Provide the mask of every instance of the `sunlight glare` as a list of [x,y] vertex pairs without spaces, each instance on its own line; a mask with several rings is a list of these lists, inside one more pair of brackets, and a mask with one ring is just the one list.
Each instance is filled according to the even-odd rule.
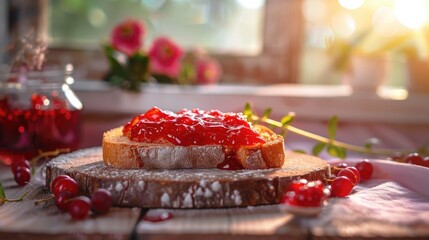
[[423,0],[411,0],[413,1],[405,0],[397,0],[395,6],[395,12],[396,16],[400,23],[407,27],[412,29],[416,29],[422,26],[426,20],[427,16],[426,6]]
[[334,16],[332,20],[332,27],[334,31],[339,37],[343,38],[347,38],[353,35],[354,32],[356,28],[356,24],[354,18],[350,15],[343,13],[339,13]]
[[241,6],[250,9],[258,9],[262,7],[265,3],[265,0],[236,0],[236,2]]
[[339,4],[344,8],[351,10],[356,9],[362,6],[364,2],[364,0],[338,0]]

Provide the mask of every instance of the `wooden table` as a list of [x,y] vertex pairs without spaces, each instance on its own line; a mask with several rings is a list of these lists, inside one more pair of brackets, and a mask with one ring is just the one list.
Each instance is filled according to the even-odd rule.
[[[197,239],[201,238],[210,239],[330,239],[346,238],[353,239],[429,239],[429,225],[424,224],[407,226],[371,220],[372,221],[359,222],[341,219],[331,219],[327,221],[321,221],[321,216],[311,217],[297,216],[281,210],[278,206],[266,206],[246,208],[190,210],[167,210],[174,214],[174,219],[158,223],[153,223],[142,220],[142,217],[150,211],[158,211],[153,209],[125,208],[113,208],[107,215],[93,216],[83,221],[72,221],[67,213],[63,213],[58,210],[52,200],[42,205],[34,205],[34,200],[46,197],[51,193],[44,187],[43,177],[39,173],[26,187],[18,187],[9,168],[4,165],[0,165],[0,180],[4,186],[8,198],[17,198],[26,191],[30,192],[22,202],[6,203],[0,207],[0,239],[100,239]],[[321,214],[329,210],[329,206],[335,203],[335,199],[331,199],[328,205]]]

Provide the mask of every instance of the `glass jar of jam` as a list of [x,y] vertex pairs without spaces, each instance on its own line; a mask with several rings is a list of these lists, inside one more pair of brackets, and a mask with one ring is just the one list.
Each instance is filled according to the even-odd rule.
[[0,69],[0,159],[9,164],[16,157],[24,157],[29,159],[43,152],[67,148],[74,151],[78,146],[80,133],[80,113],[82,109],[82,104],[70,87],[73,82],[73,78],[71,74],[73,69],[71,65],[67,65],[65,70],[56,70],[46,69],[39,71],[18,71],[11,72],[7,69]]

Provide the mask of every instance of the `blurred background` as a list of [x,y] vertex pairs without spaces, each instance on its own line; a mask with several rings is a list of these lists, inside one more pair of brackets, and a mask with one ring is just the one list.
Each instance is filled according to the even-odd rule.
[[[47,65],[61,65],[72,64],[74,68],[74,90],[84,105],[83,130],[90,138],[84,138],[82,146],[98,146],[103,131],[122,123],[131,116],[139,113],[153,105],[175,110],[185,107],[216,108],[226,111],[236,111],[247,102],[252,102],[258,111],[271,106],[279,117],[290,111],[298,112],[298,125],[323,134],[323,126],[328,118],[334,114],[345,120],[342,137],[353,142],[362,143],[373,134],[385,139],[385,146],[396,148],[418,147],[429,139],[429,45],[429,1],[424,0],[176,0],[0,0],[0,60],[2,64],[9,64],[14,54],[8,47],[20,38],[31,32],[48,43]],[[196,48],[202,48],[221,64],[222,74],[215,86],[194,87],[172,86],[146,86],[140,94],[131,94],[105,85],[102,80],[109,68],[109,64],[102,50],[102,44],[108,42],[114,26],[128,18],[138,19],[146,25],[145,48],[158,36],[167,36],[177,42],[186,52]],[[304,140],[297,139],[295,146],[300,147]]]

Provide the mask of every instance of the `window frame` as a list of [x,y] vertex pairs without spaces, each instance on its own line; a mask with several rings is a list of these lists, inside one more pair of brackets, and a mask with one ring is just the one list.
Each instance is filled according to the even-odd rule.
[[[283,0],[266,0],[264,10],[264,19],[262,35],[262,49],[260,53],[254,56],[249,56],[225,53],[212,55],[218,59],[222,67],[222,83],[257,84],[299,83],[299,77],[303,31],[303,18],[301,8],[302,4],[302,0],[285,1]],[[86,49],[83,47],[78,49],[62,48],[57,46],[53,46],[48,49],[48,60],[47,64],[62,65],[68,63],[72,63],[75,67],[78,79],[87,79],[93,80],[102,79],[108,67],[107,61],[103,55],[101,49]],[[48,18],[49,0],[37,0],[35,1],[18,1],[20,5],[19,13],[20,21],[23,21],[25,27],[20,26],[19,31],[11,34],[11,39],[16,39],[16,36],[24,30],[35,29],[38,36],[45,40],[48,39]],[[9,5],[12,6],[12,0],[9,0]],[[31,14],[34,10],[37,14]]]

